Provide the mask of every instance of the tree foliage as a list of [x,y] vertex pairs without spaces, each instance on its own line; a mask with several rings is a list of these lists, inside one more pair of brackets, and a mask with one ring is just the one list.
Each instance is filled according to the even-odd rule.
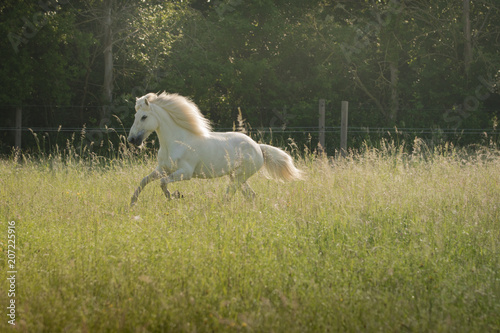
[[[434,1],[372,0],[354,1],[300,0],[256,1],[226,0],[152,1],[130,0],[125,1],[105,0],[26,2],[7,0],[0,5],[1,84],[0,99],[5,126],[14,126],[14,107],[24,106],[24,126],[45,127],[99,127],[111,125],[114,113],[126,124],[132,120],[135,97],[151,91],[177,92],[191,97],[218,127],[231,127],[239,106],[252,126],[317,126],[317,99],[327,98],[330,112],[337,110],[341,100],[349,100],[351,109],[350,126],[389,127],[490,128],[496,126],[500,99],[498,93],[500,62],[500,8],[495,0]],[[105,62],[103,54],[108,46],[104,34],[105,10],[110,7],[113,59],[112,103],[109,115],[102,109],[103,101]],[[4,133],[0,140],[10,144],[10,136]],[[330,116],[328,125],[338,125],[338,120]]]

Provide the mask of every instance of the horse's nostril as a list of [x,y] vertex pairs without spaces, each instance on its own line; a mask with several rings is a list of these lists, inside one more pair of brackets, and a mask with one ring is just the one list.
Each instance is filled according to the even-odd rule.
[[141,136],[138,136],[134,137],[129,137],[128,140],[129,143],[136,146],[140,146],[141,145],[143,141],[143,137]]

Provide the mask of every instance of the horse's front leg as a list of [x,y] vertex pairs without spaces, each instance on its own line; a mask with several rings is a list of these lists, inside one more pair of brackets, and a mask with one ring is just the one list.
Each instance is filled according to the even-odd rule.
[[171,198],[171,194],[169,190],[167,188],[168,183],[166,178],[161,178],[160,183],[161,181],[161,188],[165,195],[168,200],[172,199]]
[[161,188],[165,195],[168,200],[172,199],[172,197],[175,198],[181,198],[183,197],[178,190],[171,194],[167,187],[169,183],[170,183],[183,180],[189,180],[192,176],[192,171],[185,171],[187,170],[184,168],[178,169],[170,175],[166,176],[163,174],[163,178],[161,178]]
[[180,198],[184,197],[180,194],[180,192],[176,190],[173,194],[167,189],[168,181],[169,180],[165,177],[163,178],[161,178],[161,188],[167,199],[169,200],[173,198]]
[[142,179],[139,186],[137,188],[132,196],[130,206],[134,206],[137,201],[139,195],[145,186],[151,182],[159,179],[163,177],[164,175],[159,169],[155,169],[154,171],[147,176]]

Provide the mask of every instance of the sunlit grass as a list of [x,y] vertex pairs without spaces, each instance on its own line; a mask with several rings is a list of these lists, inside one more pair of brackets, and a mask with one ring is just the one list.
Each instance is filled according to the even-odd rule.
[[[52,158],[37,159],[29,157],[0,161],[0,184],[1,248],[6,248],[6,221],[16,220],[18,248],[17,327],[22,332],[69,332],[254,331],[258,332],[351,331],[498,331],[500,326],[500,158],[497,152],[485,150],[471,154],[450,147],[424,152],[418,147],[410,155],[390,144],[378,150],[368,149],[343,159],[300,158],[297,165],[307,173],[304,181],[281,183],[256,175],[249,182],[257,194],[255,202],[247,202],[240,193],[230,200],[225,197],[226,178],[178,183],[169,187],[184,194],[184,199],[166,201],[158,183],[147,186],[134,209],[128,207],[130,197],[141,178],[155,167],[155,159],[108,160],[104,163]],[[6,282],[0,285],[0,304],[7,304]],[[0,330],[8,328],[7,315],[2,315]],[[3,265],[0,277],[5,282],[7,268]]]

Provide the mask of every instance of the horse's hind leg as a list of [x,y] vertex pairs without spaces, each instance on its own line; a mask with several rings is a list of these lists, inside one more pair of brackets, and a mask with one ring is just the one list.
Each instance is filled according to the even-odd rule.
[[248,183],[245,182],[241,184],[241,190],[243,194],[247,199],[254,200],[256,195],[256,194],[253,190]]
[[234,175],[231,174],[229,177],[230,177],[230,183],[227,188],[226,191],[226,195],[229,199],[229,196],[233,196],[238,188],[239,185],[236,183]]
[[245,173],[242,173],[233,175],[230,176],[231,184],[228,186],[226,194],[233,196],[237,189],[240,189],[245,197],[252,200],[254,199],[256,195],[252,188],[246,182],[246,180],[250,177],[245,174]]

